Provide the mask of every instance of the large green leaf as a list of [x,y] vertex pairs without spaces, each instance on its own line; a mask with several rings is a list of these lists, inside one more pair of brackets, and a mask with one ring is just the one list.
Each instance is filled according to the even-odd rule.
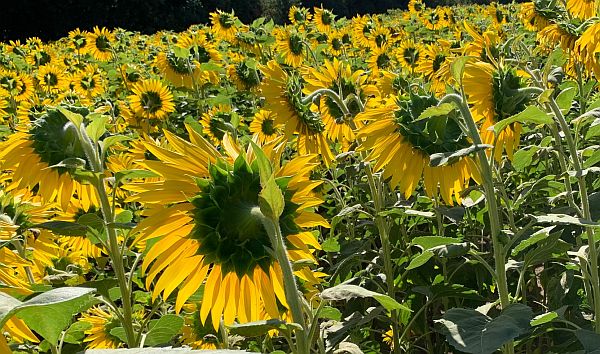
[[518,122],[521,123],[548,124],[554,123],[552,119],[546,112],[542,111],[539,107],[535,106],[528,106],[525,110],[515,115],[500,121],[493,126],[493,129],[496,134],[500,133],[502,130],[512,123]]
[[580,329],[575,332],[576,336],[585,349],[585,354],[600,354],[600,334],[595,333],[591,331]]
[[353,298],[362,297],[369,297],[374,299],[380,303],[387,311],[398,310],[412,311],[411,309],[399,303],[391,297],[368,290],[356,285],[348,284],[341,284],[325,290],[321,294],[321,298],[325,300],[334,301],[348,300]]
[[254,337],[261,336],[265,334],[269,331],[275,329],[283,330],[286,329],[302,329],[302,327],[295,323],[287,323],[284,321],[277,319],[270,319],[268,320],[264,320],[240,324],[234,324],[228,327],[231,333],[241,335],[245,337]]
[[158,319],[150,321],[149,326],[149,330],[146,335],[145,344],[147,346],[154,346],[167,343],[180,331],[184,324],[184,320],[182,317],[172,314],[167,314]]
[[19,301],[4,294],[0,294],[0,328],[11,317],[15,315],[25,321],[28,326],[39,334],[51,344],[56,345],[62,331],[69,326],[74,315],[84,310],[91,305],[93,301],[91,295],[94,289],[77,287],[65,287],[51,290],[36,296],[24,302]]
[[497,318],[492,318],[472,309],[453,308],[449,310],[444,314],[443,318],[437,321],[441,326],[441,332],[445,335],[448,342],[458,350],[468,353],[474,353],[481,354],[492,353],[499,349],[506,343],[527,332],[530,327],[530,320],[533,318],[532,311],[528,306],[521,304],[514,304],[507,307]]

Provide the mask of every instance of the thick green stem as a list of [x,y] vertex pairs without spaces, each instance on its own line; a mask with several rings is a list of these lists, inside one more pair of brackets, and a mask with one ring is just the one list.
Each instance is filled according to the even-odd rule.
[[264,227],[269,235],[274,250],[275,256],[282,270],[284,289],[287,301],[292,315],[293,321],[301,326],[302,330],[296,331],[296,353],[301,354],[310,354],[310,347],[306,337],[307,327],[305,317],[302,308],[302,303],[294,275],[292,266],[288,257],[286,248],[278,220],[272,220],[264,216],[257,206],[253,212],[261,218]]
[[[100,176],[103,172],[103,164],[95,143],[89,137],[86,132],[83,122],[77,131],[81,144],[91,166],[92,171],[99,176],[95,184],[99,199],[104,223],[108,236],[108,250],[119,285],[121,296],[123,311],[123,327],[125,331],[128,347],[135,347],[135,332],[133,328],[132,315],[131,289],[128,285],[128,281],[125,272],[123,260],[123,254],[119,247],[116,232],[113,226],[115,217],[114,210],[109,200],[105,185],[105,180]],[[67,128],[71,129],[75,127],[72,123],[71,126],[67,125]]]
[[[394,269],[391,256],[391,246],[389,238],[389,229],[384,218],[381,214],[385,206],[383,190],[383,186],[375,182],[373,171],[368,163],[367,163],[365,168],[368,182],[375,209],[375,223],[377,227],[382,245],[384,266],[388,296],[395,299]],[[394,349],[394,353],[400,353],[400,348],[399,329],[397,319],[398,314],[397,311],[392,311],[391,315],[392,321],[392,329]]]
[[[485,151],[481,150],[477,152],[478,163],[480,170],[488,209],[494,258],[495,262],[495,271],[501,309],[505,309],[510,303],[510,295],[507,282],[505,265],[506,263],[506,256],[504,248],[499,238],[501,230],[500,217],[494,185],[492,170],[491,166]],[[440,103],[447,101],[453,101],[459,108],[467,126],[469,134],[474,144],[479,145],[482,143],[478,128],[473,118],[466,102],[462,97],[456,94],[449,94]],[[507,354],[514,353],[514,343],[511,341],[506,344],[504,349]]]
[[122,253],[120,251],[116,233],[114,227],[110,224],[114,223],[114,212],[111,206],[105,189],[104,180],[100,180],[96,186],[101,204],[102,213],[107,231],[108,237],[109,253],[119,285],[123,308],[123,315],[124,323],[122,324],[125,331],[127,340],[129,347],[136,347],[135,338],[136,340],[135,332],[133,328],[132,317],[131,289],[128,285],[127,278],[125,272]]

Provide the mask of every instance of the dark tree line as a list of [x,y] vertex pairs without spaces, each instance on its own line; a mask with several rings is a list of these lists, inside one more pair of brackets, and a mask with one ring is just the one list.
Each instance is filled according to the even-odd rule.
[[[152,33],[162,29],[181,31],[196,23],[206,23],[209,19],[209,13],[216,9],[235,10],[236,14],[245,24],[261,16],[272,18],[279,23],[284,23],[287,19],[287,12],[292,3],[309,7],[324,5],[323,7],[331,9],[340,17],[351,17],[356,14],[373,13],[382,13],[393,8],[405,9],[409,0],[58,0],[8,0],[0,11],[0,40],[23,39],[34,36],[47,40],[53,40],[67,35],[68,31],[78,27],[89,31],[95,25],[111,28],[118,27],[145,33]],[[489,2],[489,0],[425,0],[428,5],[449,4],[465,1]]]

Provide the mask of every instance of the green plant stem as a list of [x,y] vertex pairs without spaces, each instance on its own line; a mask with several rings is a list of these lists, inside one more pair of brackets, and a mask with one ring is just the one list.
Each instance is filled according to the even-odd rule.
[[[98,175],[95,185],[101,205],[100,205],[104,223],[108,236],[108,250],[119,285],[121,296],[123,311],[123,326],[126,336],[128,347],[135,347],[135,332],[133,328],[132,317],[131,289],[128,285],[128,281],[125,272],[123,260],[123,254],[120,250],[115,230],[113,226],[115,215],[106,191],[105,180],[101,177],[103,172],[103,164],[99,153],[95,143],[89,137],[86,132],[83,122],[78,130],[76,127],[78,136],[86,156],[91,166],[92,171]],[[76,125],[70,124],[65,127],[71,129]]]
[[[384,268],[386,276],[386,280],[388,296],[395,299],[394,271],[391,256],[391,246],[389,238],[389,229],[384,218],[381,214],[385,206],[383,191],[383,185],[379,184],[376,184],[373,172],[369,164],[365,163],[365,168],[370,191],[374,202],[375,212],[375,216],[374,220],[378,230],[382,246],[383,254]],[[397,311],[392,311],[391,315],[392,323],[392,329],[394,349],[394,353],[400,353],[400,340],[398,334],[399,329],[397,319],[398,315]]]
[[349,116],[350,113],[346,105],[340,97],[336,92],[330,89],[326,88],[322,88],[314,91],[307,96],[302,99],[302,103],[307,104],[311,102],[316,98],[321,95],[325,95],[332,99],[339,107],[342,111],[345,116]]
[[301,326],[302,330],[296,332],[296,348],[295,352],[299,354],[310,354],[310,349],[307,340],[306,334],[307,328],[304,314],[302,310],[302,304],[294,275],[292,266],[288,257],[287,252],[278,220],[272,220],[266,217],[260,212],[260,208],[257,207],[252,211],[259,216],[270,238],[274,250],[275,256],[282,270],[284,288],[287,301],[292,315],[293,321]]
[[123,308],[123,317],[124,321],[123,326],[129,347],[135,347],[136,336],[133,328],[132,317],[131,288],[129,287],[124,267],[123,256],[120,251],[115,230],[111,225],[114,221],[114,212],[110,206],[104,183],[104,180],[100,180],[96,186],[101,204],[102,213],[107,231],[110,257],[113,263],[113,267],[119,284]]
[[[493,251],[495,263],[495,271],[501,309],[505,309],[510,303],[510,297],[506,275],[506,253],[502,244],[499,238],[501,230],[500,217],[494,185],[492,170],[491,166],[485,151],[479,150],[477,154],[483,184],[490,223],[491,234]],[[467,103],[463,97],[456,94],[449,94],[441,100],[439,104],[449,101],[454,102],[459,108],[467,126],[469,135],[476,146],[482,143],[478,128],[472,116]],[[511,341],[504,346],[504,352],[508,354],[514,353],[514,343]]]
[[[563,115],[554,98],[550,98],[548,104],[564,134],[567,145],[577,177],[581,202],[581,207],[583,214],[583,218],[587,221],[591,221],[591,214],[588,197],[587,188],[585,177],[582,172],[582,164],[574,141],[571,132],[570,128]],[[600,333],[600,323],[598,323],[598,316],[600,316],[600,280],[598,266],[598,255],[596,245],[594,232],[592,228],[586,226],[586,232],[588,239],[588,249],[590,269],[592,292],[594,315],[595,322],[594,327],[596,333]]]

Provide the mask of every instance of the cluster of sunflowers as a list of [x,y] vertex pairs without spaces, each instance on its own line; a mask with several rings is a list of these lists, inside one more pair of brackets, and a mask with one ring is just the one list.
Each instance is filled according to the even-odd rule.
[[[595,1],[537,2],[524,4],[429,8],[419,0],[410,0],[409,10],[339,19],[329,9],[290,7],[288,25],[278,26],[262,18],[246,26],[232,12],[212,12],[210,25],[196,25],[181,33],[166,31],[148,35],[96,27],[90,32],[75,30],[56,42],[44,43],[37,38],[0,44],[0,294],[23,300],[50,289],[85,287],[98,289],[70,327],[61,329],[60,342],[19,315],[2,318],[1,352],[169,345],[203,349],[234,348],[304,352],[292,324],[311,331],[304,341],[330,333],[314,350],[341,344],[318,319],[342,320],[327,300],[345,300],[345,296],[322,296],[342,279],[330,253],[325,257],[322,244],[332,249],[327,228],[358,208],[339,210],[346,200],[333,183],[352,174],[348,163],[365,169],[372,217],[381,239],[388,297],[395,304],[389,316],[399,316],[403,276],[393,270],[407,260],[391,260],[389,231],[394,227],[385,211],[393,195],[395,211],[406,201],[425,198],[438,210],[459,205],[489,177],[476,156],[488,156],[491,165],[509,164],[517,152],[523,131],[531,132],[519,119],[540,93],[528,85],[547,82],[521,62],[541,66],[548,56],[560,65],[548,83],[557,86],[564,77],[579,80],[588,98],[594,95],[592,75],[600,75],[600,23],[595,23]],[[413,331],[409,310],[402,319],[382,325],[374,351],[409,349]],[[168,336],[156,336],[162,320],[170,319]],[[264,332],[261,340],[252,339],[259,326]],[[275,186],[279,198],[272,197],[267,186]],[[300,292],[301,316],[298,312],[295,292]],[[276,221],[275,232],[268,227],[269,218]],[[436,226],[437,235],[443,236],[443,227]],[[463,96],[465,107],[454,101]],[[284,241],[279,250],[276,235]],[[540,45],[531,53],[532,42]]]

